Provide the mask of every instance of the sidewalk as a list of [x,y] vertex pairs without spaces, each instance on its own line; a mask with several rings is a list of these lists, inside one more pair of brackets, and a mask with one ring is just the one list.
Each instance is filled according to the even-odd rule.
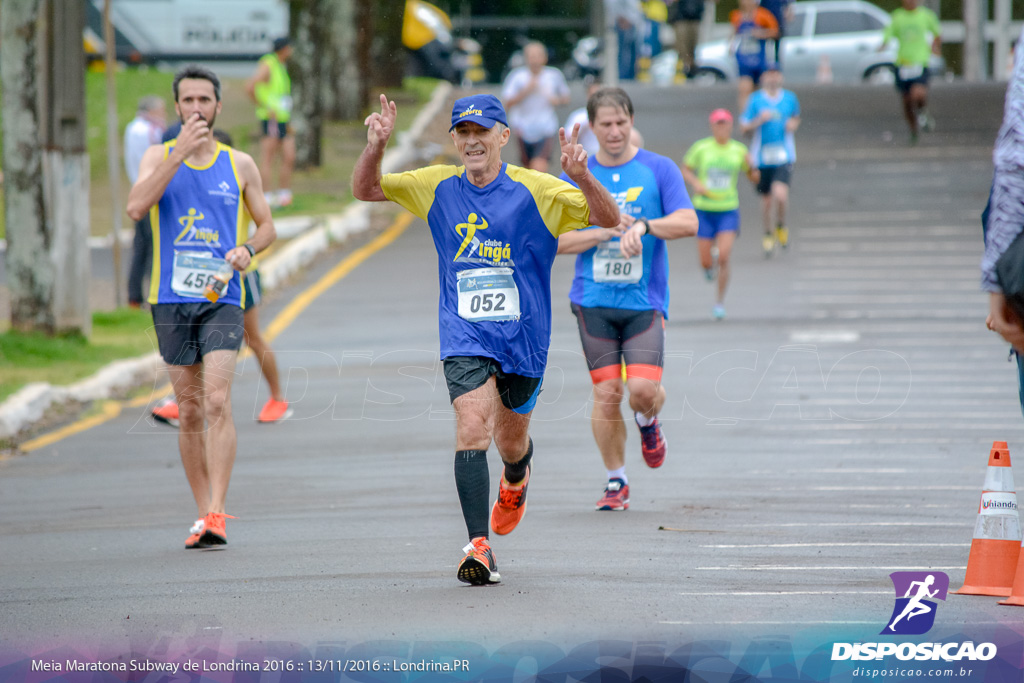
[[[157,352],[142,357],[118,361],[105,367],[90,377],[68,386],[56,386],[45,383],[30,383],[0,404],[0,440],[15,438],[18,433],[43,419],[53,407],[108,399],[140,385],[153,383],[165,369]],[[279,247],[260,264],[262,287],[272,291],[300,271],[331,246],[370,228],[370,204],[355,201],[342,213],[323,216],[293,216],[277,221]],[[423,159],[422,146],[429,124],[451,105],[453,87],[447,83],[441,83],[408,130],[399,132],[388,148],[382,163],[382,173],[396,172]],[[110,284],[100,287],[90,282],[90,294],[95,309],[97,299],[111,301],[114,297]],[[90,239],[90,249],[110,248],[112,238]],[[130,259],[131,239],[122,231],[121,240],[127,250],[121,253]],[[433,144],[427,143],[427,154],[433,157]],[[5,310],[10,303],[6,296],[2,298]]]

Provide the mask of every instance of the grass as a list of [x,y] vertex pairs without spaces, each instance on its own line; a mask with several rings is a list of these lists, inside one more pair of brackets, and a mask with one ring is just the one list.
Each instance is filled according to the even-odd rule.
[[93,331],[91,341],[79,335],[51,337],[38,333],[22,333],[10,331],[0,334],[0,402],[25,385],[32,382],[46,382],[57,385],[65,385],[86,378],[108,363],[149,353],[157,348],[151,315],[147,312],[127,307],[110,312],[93,313]]
[[[293,177],[294,205],[275,213],[282,216],[340,212],[351,199],[348,182],[355,161],[365,144],[365,127],[360,122],[325,122],[323,136],[322,165],[318,168],[296,171]],[[107,161],[106,74],[98,71],[86,71],[86,134],[90,165],[90,234],[94,236],[110,236],[116,212],[121,215],[121,229],[131,229],[132,223],[123,211],[130,187],[123,166],[123,148],[119,153],[120,197],[116,203],[112,194]],[[174,112],[171,88],[174,74],[150,68],[125,68],[116,74],[118,134],[122,136],[127,125],[134,117],[138,101],[144,95],[165,94],[168,117],[173,120]],[[258,129],[253,106],[244,89],[245,78],[224,78],[222,82],[222,110],[215,125],[230,133],[237,148],[258,158]],[[408,78],[399,93],[387,93],[400,106],[399,125],[409,126],[421,108],[428,100],[438,81],[424,78]],[[2,187],[0,189],[0,240],[5,236]],[[371,90],[375,99],[377,90]]]

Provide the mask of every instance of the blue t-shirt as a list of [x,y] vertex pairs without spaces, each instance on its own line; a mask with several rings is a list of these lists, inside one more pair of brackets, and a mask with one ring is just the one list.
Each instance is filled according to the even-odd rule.
[[[199,167],[184,162],[171,180],[159,202],[150,209],[153,250],[149,303],[205,303],[206,282],[222,267],[227,252],[244,242],[248,235],[248,220],[232,148],[217,142],[217,151],[207,166]],[[217,302],[244,306],[244,281],[237,271],[232,270],[229,286]],[[172,141],[164,144],[164,159],[175,145]]]
[[[659,310],[667,318],[669,301],[667,252],[664,240],[652,235],[642,237],[643,250],[641,255],[628,260],[621,257],[618,239],[609,240],[577,255],[575,273],[569,296],[572,302],[585,307],[605,307],[634,310]],[[619,166],[605,167],[592,156],[588,161],[588,167],[597,180],[612,194],[622,212],[634,217],[659,218],[681,209],[694,209],[678,166],[668,158],[640,148],[633,159]]]
[[437,253],[440,284],[439,317],[441,356],[484,356],[498,361],[503,371],[530,377],[543,377],[551,334],[550,273],[557,247],[557,235],[589,225],[590,209],[581,190],[548,174],[504,164],[496,180],[479,189],[466,179],[464,167],[434,165],[405,173],[385,174],[380,181],[384,195],[428,222]]
[[800,115],[800,107],[797,97],[790,91],[781,89],[775,97],[770,97],[762,90],[758,90],[749,97],[747,108],[741,117],[741,123],[748,124],[759,116],[764,111],[769,111],[773,117],[755,129],[750,146],[750,153],[759,167],[771,167],[791,164],[797,161],[793,133],[786,130],[786,123],[789,119]]

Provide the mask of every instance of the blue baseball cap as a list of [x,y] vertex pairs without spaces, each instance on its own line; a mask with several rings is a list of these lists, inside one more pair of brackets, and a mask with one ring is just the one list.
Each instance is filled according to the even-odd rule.
[[459,123],[463,121],[471,121],[487,128],[493,128],[496,122],[508,126],[505,111],[499,99],[493,95],[487,94],[479,94],[458,99],[453,106],[450,131]]

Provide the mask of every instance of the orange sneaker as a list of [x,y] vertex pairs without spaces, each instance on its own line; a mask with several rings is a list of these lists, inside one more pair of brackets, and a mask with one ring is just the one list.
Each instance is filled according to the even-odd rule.
[[474,585],[485,585],[500,582],[500,575],[497,571],[496,564],[492,550],[487,539],[483,537],[477,537],[462,549],[466,554],[459,566],[457,576],[460,581]]
[[258,421],[262,423],[275,423],[286,419],[292,415],[293,411],[290,407],[289,403],[285,401],[277,401],[271,398],[266,403],[263,407],[258,417]]
[[172,399],[168,399],[159,405],[154,407],[151,412],[152,416],[155,420],[159,421],[174,427],[179,427],[179,409],[177,403]]
[[196,520],[192,527],[190,529],[190,535],[187,539],[185,545],[185,549],[193,549],[202,547],[200,544],[200,539],[203,533],[205,524],[205,518],[201,518]]
[[499,487],[498,498],[492,508],[490,520],[491,529],[497,534],[502,535],[510,533],[518,524],[526,513],[526,496],[532,465],[527,465],[527,473],[523,480],[514,486],[505,479],[504,472]]
[[198,547],[207,547],[227,544],[226,535],[226,518],[236,519],[234,517],[223,513],[208,513],[204,519],[204,527],[198,542]]

